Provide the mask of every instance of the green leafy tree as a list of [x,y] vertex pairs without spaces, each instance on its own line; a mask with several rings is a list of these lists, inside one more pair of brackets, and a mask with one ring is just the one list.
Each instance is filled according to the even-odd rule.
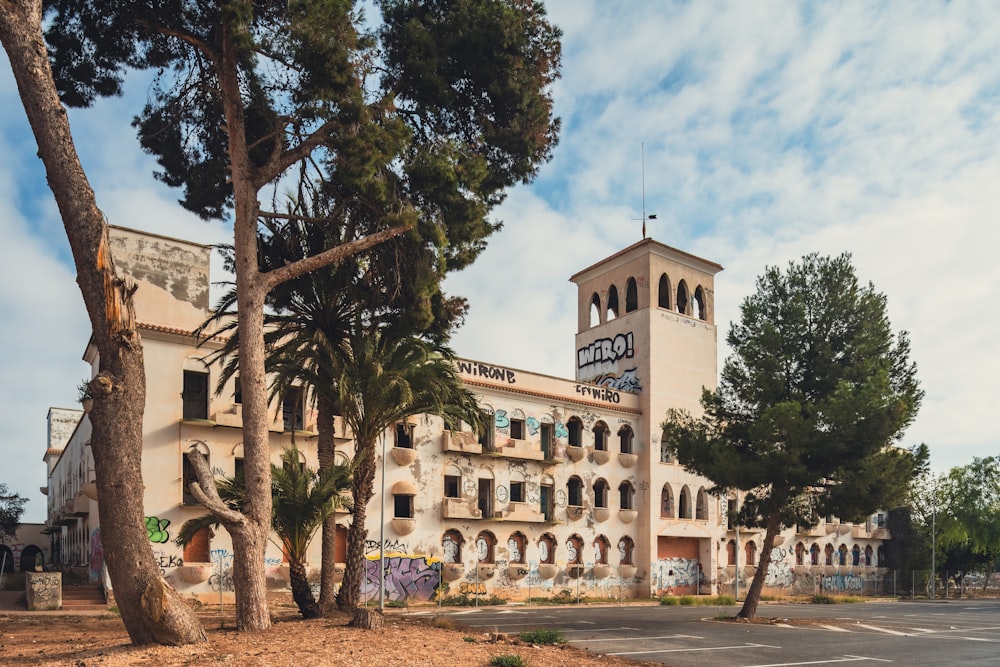
[[820,516],[833,515],[855,522],[879,508],[894,507],[904,500],[912,478],[926,466],[927,448],[922,445],[909,451],[893,445],[915,415],[922,397],[905,333],[893,334],[886,313],[886,297],[859,283],[848,254],[826,259],[813,254],[783,270],[770,266],[757,281],[757,291],[741,304],[741,322],[732,324],[727,339],[733,353],[724,364],[718,389],[702,393],[703,416],[671,411],[663,425],[663,442],[686,468],[713,481],[715,494],[735,487],[745,493],[738,519],[744,525],[766,528],[758,566],[739,616],[754,617],[777,533],[786,526],[815,524]]
[[20,520],[28,500],[16,493],[10,492],[6,484],[0,483],[0,540],[9,539],[13,538],[20,524]]
[[[340,493],[349,489],[352,471],[349,465],[332,465],[322,472],[310,471],[300,460],[300,452],[294,448],[287,448],[282,455],[282,466],[271,465],[272,497],[271,527],[278,539],[282,553],[289,563],[289,575],[293,598],[303,617],[314,618],[320,616],[320,608],[312,592],[307,576],[306,565],[309,545],[327,517],[340,507],[350,507],[350,503]],[[215,486],[215,498],[205,493],[211,502],[220,501],[229,511],[238,512],[244,507],[245,483],[242,475],[219,479]],[[198,532],[206,527],[218,527],[220,523],[214,514],[207,514],[184,523],[175,541],[180,547],[190,543]],[[207,462],[200,453],[194,452],[189,455],[196,466],[208,468]]]
[[338,394],[336,408],[355,438],[355,472],[352,490],[353,504],[352,523],[348,533],[347,558],[343,585],[338,593],[337,604],[344,609],[356,608],[359,604],[364,562],[366,510],[374,491],[374,478],[377,465],[377,444],[394,425],[412,415],[427,414],[440,415],[452,428],[462,420],[479,430],[485,427],[485,417],[471,393],[462,384],[453,364],[453,354],[447,347],[416,335],[409,328],[359,320],[354,323],[335,383]]
[[[487,218],[510,185],[531,179],[551,154],[557,131],[548,87],[559,73],[559,31],[547,22],[542,4],[523,0],[380,0],[373,5],[382,20],[377,31],[366,30],[362,11],[350,0],[295,0],[284,4],[238,0],[109,3],[92,0],[51,0],[47,35],[56,79],[66,105],[87,106],[98,97],[120,94],[126,69],[149,69],[157,72],[148,103],[135,121],[141,145],[158,159],[160,180],[183,189],[182,205],[206,218],[232,217],[237,290],[247,499],[245,519],[225,524],[233,539],[238,628],[249,631],[269,627],[263,561],[270,511],[267,394],[263,317],[266,295],[281,283],[402,234],[413,234],[454,267],[473,260],[498,225]],[[323,191],[342,217],[353,222],[352,239],[294,263],[262,271],[257,244],[261,221],[301,221],[301,215],[266,210],[260,201],[290,180],[312,196]]]

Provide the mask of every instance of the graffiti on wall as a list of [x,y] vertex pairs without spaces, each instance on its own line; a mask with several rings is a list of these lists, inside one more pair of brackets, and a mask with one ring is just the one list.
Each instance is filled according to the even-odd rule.
[[698,561],[694,559],[669,558],[657,560],[652,569],[652,582],[658,596],[669,592],[678,587],[698,586],[699,577]]
[[576,393],[591,399],[615,404],[620,403],[621,399],[620,393],[612,389],[601,387],[595,387],[587,385],[576,384],[575,389]]
[[615,370],[615,366],[622,359],[634,357],[634,336],[632,332],[619,334],[612,338],[606,338],[598,339],[588,345],[577,350],[577,361],[578,375],[592,377],[598,374]]
[[377,540],[366,540],[365,545],[365,551],[366,555],[377,554],[381,551],[385,553],[400,554],[408,553],[408,544],[395,540],[386,539],[381,543]]
[[100,528],[98,527],[91,532],[89,543],[90,547],[89,552],[89,577],[92,582],[98,581],[102,578],[104,561],[103,546]]
[[168,542],[170,538],[167,528],[171,522],[166,519],[160,519],[154,516],[147,516],[145,519],[145,525],[149,542],[158,544]]
[[784,548],[778,547],[774,547],[771,552],[771,559],[766,576],[765,581],[765,586],[777,586],[784,587],[792,585],[794,577],[791,565],[788,559],[789,554]]
[[821,577],[821,587],[823,591],[861,591],[863,588],[863,577],[852,574],[836,574]]
[[512,384],[516,384],[516,375],[513,370],[481,363],[476,363],[465,361],[457,361],[459,373]]
[[[427,601],[432,599],[440,584],[440,574],[441,562],[436,559],[420,556],[388,556],[383,558],[384,566],[383,574],[386,600],[397,602],[411,601]],[[365,563],[365,578],[362,588],[362,600],[368,601],[379,597],[379,571],[380,559],[369,556]]]
[[233,554],[224,548],[210,551],[210,559],[214,566],[212,574],[209,579],[209,585],[214,592],[218,592],[223,591],[230,592],[234,591],[233,572]]
[[599,375],[591,380],[592,383],[616,390],[629,393],[642,393],[642,387],[637,368],[625,369],[621,374],[611,373],[607,373]]
[[182,558],[174,554],[168,554],[162,551],[154,551],[153,554],[157,561],[162,576],[166,576],[167,572],[167,569],[177,567],[183,566],[184,563]]

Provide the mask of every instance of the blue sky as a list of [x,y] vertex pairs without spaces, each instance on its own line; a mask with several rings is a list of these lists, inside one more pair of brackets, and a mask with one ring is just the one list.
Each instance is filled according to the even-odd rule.
[[[645,209],[659,218],[648,227],[651,237],[725,265],[715,284],[720,341],[763,267],[795,260],[807,253],[852,253],[859,275],[886,295],[893,328],[909,330],[926,399],[903,444],[928,443],[937,471],[999,453],[997,379],[1000,375],[1000,263],[996,259],[1000,241],[1000,4],[960,2],[808,3],[561,0],[546,3],[551,19],[564,30],[564,69],[553,92],[564,129],[554,157],[532,185],[516,188],[496,215],[506,223],[477,263],[448,281],[448,291],[469,297],[471,314],[454,342],[459,355],[569,378],[573,373],[576,295],[570,274],[640,239],[642,202],[641,145],[645,153]],[[31,499],[27,519],[44,520],[45,415],[49,406],[74,407],[88,329],[63,233],[5,59],[0,67],[0,289],[2,363],[0,480]],[[112,223],[204,242],[225,242],[226,227],[196,219],[175,205],[177,195],[152,179],[153,163],[139,150],[129,121],[147,95],[146,79],[136,76],[123,100],[102,101],[95,109],[70,113],[74,135],[100,204]]]

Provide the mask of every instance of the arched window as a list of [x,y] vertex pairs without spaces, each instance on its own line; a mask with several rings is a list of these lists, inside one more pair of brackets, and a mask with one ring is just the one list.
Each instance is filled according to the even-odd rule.
[[211,547],[210,543],[212,532],[210,526],[204,526],[195,533],[187,544],[183,546],[182,558],[185,563],[206,563],[211,561]]
[[675,518],[674,509],[673,492],[669,483],[665,483],[661,491],[661,500],[660,505],[661,517],[668,518]]
[[542,535],[538,542],[539,554],[539,562],[543,564],[551,564],[555,563],[556,551],[556,541],[553,535],[547,533]]
[[859,546],[855,545],[852,550],[852,565],[857,566],[861,565],[861,550]]
[[690,316],[688,288],[685,281],[681,280],[678,284],[676,302],[677,312]]
[[573,534],[568,539],[566,543],[567,551],[567,563],[572,565],[583,564],[583,540],[579,535]]
[[869,544],[865,549],[864,562],[864,566],[872,566],[872,558],[873,552],[872,548]]
[[567,421],[568,444],[570,446],[582,447],[582,441],[583,423],[578,417],[574,416]]
[[526,548],[527,540],[523,533],[519,532],[513,532],[508,539],[508,559],[511,564],[522,564],[526,563]]
[[36,562],[41,562],[39,557],[43,557],[43,553],[40,548],[35,545],[28,545],[22,549],[20,559],[20,572],[32,572],[35,570]]
[[608,447],[609,430],[606,424],[602,421],[597,421],[592,429],[594,437],[594,448],[598,451],[607,451]]
[[619,559],[619,564],[624,565],[629,565],[633,564],[634,541],[628,536],[624,536],[618,541]]
[[610,548],[610,544],[607,538],[600,534],[593,543],[594,564],[608,564],[608,553]]
[[445,469],[444,480],[444,498],[460,498],[462,491],[462,474],[460,469],[453,464],[449,464]]
[[670,309],[671,307],[670,303],[671,291],[669,279],[665,273],[660,276],[658,287],[658,307],[666,309]]
[[848,550],[846,545],[841,545],[838,551],[838,560],[839,564],[843,566],[847,564],[847,560]]
[[746,565],[752,566],[756,564],[757,550],[756,545],[754,541],[750,541],[745,545]]
[[834,548],[831,544],[827,544],[824,551],[825,555],[825,565],[834,565]]
[[736,565],[736,560],[737,546],[735,540],[730,539],[727,544],[727,565],[733,566]]
[[693,302],[694,310],[693,315],[699,319],[703,320],[707,320],[707,314],[704,289],[699,285],[695,290]]
[[634,509],[634,488],[629,481],[624,481],[619,485],[620,501],[620,508],[623,510],[630,510]]
[[880,545],[877,550],[877,566],[881,567],[885,566],[886,558],[884,546]]
[[496,537],[489,531],[481,531],[476,539],[476,551],[478,563],[495,563],[495,553]]
[[13,553],[11,549],[5,545],[0,545],[0,563],[3,567],[2,572],[14,572],[15,567]]
[[594,482],[594,507],[599,508],[608,508],[608,503],[609,485],[607,481],[603,479],[599,479]]
[[462,546],[464,542],[464,538],[459,531],[453,529],[445,532],[442,539],[443,555],[442,559],[444,563],[462,563]]
[[705,489],[703,487],[697,492],[696,503],[695,518],[699,520],[708,520],[708,495]]
[[634,311],[638,309],[638,304],[637,283],[635,278],[631,277],[627,280],[626,287],[626,302],[625,311],[626,313]]
[[811,565],[820,565],[820,549],[817,544],[814,543],[810,549],[810,561]]
[[619,305],[618,292],[616,286],[610,285],[608,292],[608,298],[606,320],[610,321],[616,318],[619,313]]
[[678,519],[691,519],[691,506],[690,491],[686,485],[681,488],[678,504]]
[[806,552],[804,544],[800,542],[796,545],[795,550],[795,559],[796,565],[804,565],[805,554]]
[[582,507],[583,503],[583,483],[580,477],[573,475],[567,482],[567,504],[572,507]]
[[619,429],[618,433],[620,452],[624,454],[632,454],[633,452],[634,433],[629,425],[624,425]]
[[591,300],[589,320],[589,325],[592,327],[596,326],[600,324],[600,318],[601,304],[599,294],[594,293]]

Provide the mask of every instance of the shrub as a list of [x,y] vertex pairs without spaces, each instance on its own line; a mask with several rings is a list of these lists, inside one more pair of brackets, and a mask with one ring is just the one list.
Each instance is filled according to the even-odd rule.
[[684,595],[686,596],[681,596],[679,600],[679,604],[683,606],[690,606],[696,604],[696,598],[688,595]]
[[493,657],[488,664],[494,667],[525,667],[527,664],[521,656],[517,654],[501,654]]
[[470,636],[463,636],[463,641],[469,643],[476,643],[477,641],[476,637]]
[[521,632],[518,636],[520,640],[529,643],[543,645],[555,645],[565,643],[566,639],[562,630],[556,629],[551,629],[542,628],[533,630]]
[[724,605],[731,606],[736,604],[736,601],[734,597],[726,595],[719,595],[708,599],[705,604],[720,605]]
[[664,596],[660,599],[660,604],[664,606],[675,606],[679,604],[679,598],[672,596],[668,595]]
[[494,606],[506,604],[506,600],[496,595],[486,596],[478,596],[478,604],[477,601],[477,596],[470,596],[465,594],[456,595],[443,597],[440,602],[442,606],[480,606]]
[[455,621],[449,617],[437,617],[434,621],[434,626],[438,628],[447,629],[455,629],[456,625]]
[[824,594],[816,594],[812,596],[811,601],[814,604],[832,604],[835,602],[832,596]]

